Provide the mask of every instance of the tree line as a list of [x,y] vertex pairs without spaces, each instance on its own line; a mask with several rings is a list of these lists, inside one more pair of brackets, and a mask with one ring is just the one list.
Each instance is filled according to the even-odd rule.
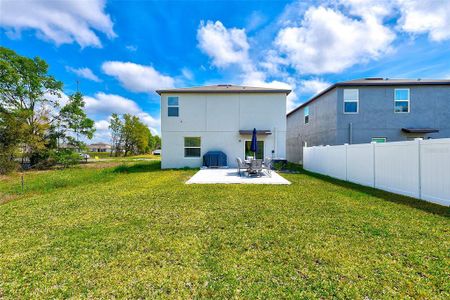
[[[31,58],[21,56],[12,50],[4,47],[0,47],[0,175],[16,170],[20,164],[26,162],[30,167],[39,168],[45,168],[58,164],[66,166],[80,161],[81,157],[76,151],[86,151],[87,147],[83,140],[92,139],[95,132],[95,124],[93,120],[87,117],[85,110],[85,102],[81,93],[77,91],[68,97],[67,103],[62,103],[63,83],[48,74],[48,64],[39,57]],[[147,153],[160,145],[159,137],[151,135],[150,130],[140,121],[138,117],[126,114],[121,118],[117,114],[113,114],[111,125],[115,155],[127,155],[132,154]]]
[[113,113],[110,119],[110,123],[109,127],[111,134],[112,149],[111,154],[117,156],[122,155],[126,156],[132,154],[141,154],[148,153],[153,150],[160,148],[161,142],[159,136],[153,135],[147,126],[136,116],[129,114],[125,114],[121,116],[116,113]]

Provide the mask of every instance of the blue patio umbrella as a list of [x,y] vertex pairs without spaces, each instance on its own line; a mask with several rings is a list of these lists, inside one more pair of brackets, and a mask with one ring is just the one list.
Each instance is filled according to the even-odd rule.
[[256,158],[256,152],[258,151],[257,140],[257,133],[256,128],[253,129],[251,145],[250,149],[253,153],[254,151],[254,158]]

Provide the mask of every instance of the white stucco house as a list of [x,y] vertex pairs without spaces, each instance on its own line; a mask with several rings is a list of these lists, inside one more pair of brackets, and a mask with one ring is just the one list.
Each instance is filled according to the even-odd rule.
[[200,167],[203,163],[203,155],[209,151],[221,151],[227,155],[228,167],[236,167],[236,157],[244,158],[249,152],[253,127],[257,129],[259,148],[257,158],[271,157],[276,158],[286,158],[286,99],[291,90],[230,85],[207,86],[186,88],[166,89],[156,91],[161,97],[161,126],[162,150],[161,157],[162,168]]

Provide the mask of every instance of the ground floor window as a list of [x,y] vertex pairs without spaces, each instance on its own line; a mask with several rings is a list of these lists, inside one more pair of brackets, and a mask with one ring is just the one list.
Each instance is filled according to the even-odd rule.
[[[257,146],[256,159],[264,159],[264,141],[257,141]],[[254,155],[254,153],[250,150],[251,148],[251,141],[245,141],[245,158],[247,158],[249,156],[253,157]]]
[[382,137],[374,137],[370,140],[373,142],[380,143],[386,143],[387,139],[388,138]]
[[200,157],[201,155],[201,138],[199,137],[184,137],[184,157]]

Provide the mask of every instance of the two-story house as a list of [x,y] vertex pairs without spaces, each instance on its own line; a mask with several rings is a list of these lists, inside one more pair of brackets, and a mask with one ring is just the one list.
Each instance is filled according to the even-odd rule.
[[286,158],[286,98],[291,90],[229,85],[215,85],[211,86],[157,90],[157,92],[161,97],[161,131],[162,147],[161,159],[163,168],[201,167],[203,162],[202,157],[207,151],[221,151],[227,155],[228,166],[236,167],[236,157],[243,158],[251,154],[250,147],[253,128],[257,128],[258,147],[257,158],[273,157],[278,158]]
[[329,87],[287,114],[287,160],[293,162],[302,162],[302,153],[303,146],[351,144],[362,143],[402,141],[417,138],[450,138],[450,80],[399,79],[367,78],[358,80],[339,82]]

